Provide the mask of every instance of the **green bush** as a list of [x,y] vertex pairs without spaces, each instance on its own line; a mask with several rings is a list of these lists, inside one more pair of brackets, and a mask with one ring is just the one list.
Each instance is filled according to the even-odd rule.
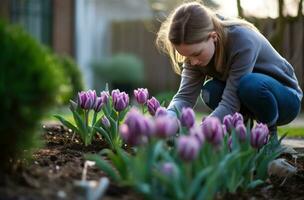
[[93,64],[94,78],[95,81],[94,86],[96,89],[100,89],[100,87],[106,83],[109,83],[112,88],[117,88],[123,90],[127,92],[137,87],[143,87],[144,81],[144,66],[141,60],[135,56],[131,54],[120,53],[110,58],[104,60]]
[[67,56],[56,56],[57,60],[62,67],[63,68],[64,78],[65,76],[64,82],[59,89],[60,91],[59,104],[64,105],[65,105],[69,104],[69,100],[75,98],[76,95],[77,97],[77,93],[84,90],[84,86],[83,79],[81,72],[79,68],[72,58],[71,58]]
[[162,105],[163,103],[163,106],[167,107],[171,101],[176,92],[172,91],[165,91],[167,92],[162,92],[155,95],[155,99],[156,97]]
[[0,92],[1,100],[0,107],[1,113],[0,136],[0,146],[2,147],[0,159],[0,168],[4,169],[11,166],[15,160],[23,158],[31,154],[34,147],[41,144],[37,129],[43,115],[56,101],[58,90],[63,79],[61,69],[53,55],[47,50],[40,45],[26,33],[23,29],[0,22]]

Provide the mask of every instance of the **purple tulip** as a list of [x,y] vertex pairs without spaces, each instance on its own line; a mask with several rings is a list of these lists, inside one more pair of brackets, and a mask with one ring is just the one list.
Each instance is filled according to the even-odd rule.
[[238,124],[244,124],[243,116],[239,113],[238,114],[237,112],[232,115],[226,115],[223,119],[223,124],[225,125],[228,132],[231,133],[232,130],[236,128]]
[[200,148],[200,145],[197,139],[193,137],[189,136],[180,136],[178,139],[178,143],[177,150],[180,157],[185,161],[190,161],[194,160],[197,156],[199,152]]
[[82,109],[89,110],[94,108],[96,100],[96,94],[95,90],[90,90],[88,91],[83,91],[79,93],[78,94],[78,104]]
[[233,119],[233,124],[236,129],[237,124],[241,123],[242,125],[244,122],[243,118],[242,114],[241,114],[237,112],[235,114],[234,112]]
[[178,130],[179,126],[177,118],[166,115],[164,116],[160,116],[155,119],[155,126],[156,130],[155,134],[159,137],[164,138],[171,136],[173,136]]
[[162,115],[167,115],[168,114],[167,109],[163,107],[160,107],[156,110],[155,117],[164,116]]
[[240,141],[245,141],[247,136],[246,137],[247,130],[244,124],[242,123],[238,123],[236,126],[235,131],[237,136]]
[[154,131],[154,125],[151,120],[150,120],[144,116],[138,111],[135,109],[131,109],[126,116],[125,122],[120,127],[120,133],[124,141],[129,144],[133,146],[134,145],[138,145],[144,143],[148,140],[148,138]]
[[250,139],[251,145],[252,147],[258,149],[262,147],[263,145],[267,143],[268,139],[269,131],[267,125],[260,123],[259,122],[251,131]]
[[176,174],[176,170],[177,170],[174,164],[170,162],[165,162],[167,163],[163,163],[160,168],[161,173],[165,175],[166,176],[170,177],[174,177]]
[[136,99],[139,104],[145,104],[147,102],[149,95],[148,90],[145,88],[139,88],[136,90],[134,90],[134,95]]
[[197,126],[192,126],[194,127],[190,128],[189,133],[190,136],[192,136],[197,139],[200,145],[201,146],[202,146],[205,140],[205,137],[202,131],[201,127]]
[[188,128],[190,128],[194,125],[195,121],[195,114],[192,108],[182,108],[182,111],[180,121],[182,125]]
[[230,132],[234,127],[233,118],[233,116],[229,114],[229,115],[224,116],[223,121],[224,126],[225,124],[226,130]]
[[118,90],[115,91],[117,92],[113,91],[112,90],[112,95],[114,107],[116,111],[120,112],[124,110],[129,104],[129,98],[128,94],[127,94],[124,92],[118,92],[116,91],[120,91]]
[[156,98],[152,97],[151,99],[147,100],[147,104],[149,113],[153,116],[155,115],[156,111],[160,106],[160,104],[158,100]]
[[154,134],[156,130],[154,121],[149,118],[145,117],[143,118],[143,122],[145,126],[145,130],[143,134],[148,137],[150,137]]
[[94,109],[95,112],[99,112],[104,104],[102,98],[101,97],[97,97],[96,100],[95,104],[93,109]]
[[202,122],[201,127],[206,139],[211,143],[215,145],[219,145],[222,142],[223,138],[223,128],[218,118],[214,117],[208,117]]
[[112,90],[111,94],[113,102],[116,101],[117,97],[120,93],[120,90],[118,89],[114,89],[116,90]]
[[111,126],[110,122],[106,116],[103,116],[101,119],[101,121],[102,125],[106,128],[110,128]]
[[120,124],[119,131],[119,132],[124,142],[133,146],[134,145],[136,145],[140,142],[137,139],[139,138],[134,138],[136,137],[132,136],[128,126],[129,125],[123,124],[121,126]]
[[102,102],[105,104],[107,104],[109,100],[109,96],[110,96],[108,91],[102,91],[100,94],[101,99],[102,97]]

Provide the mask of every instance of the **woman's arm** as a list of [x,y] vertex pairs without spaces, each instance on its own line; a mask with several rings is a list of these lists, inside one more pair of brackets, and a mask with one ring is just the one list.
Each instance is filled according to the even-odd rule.
[[205,76],[199,69],[195,69],[195,67],[189,66],[187,65],[189,64],[184,64],[181,76],[181,79],[180,86],[177,93],[175,95],[169,105],[168,108],[169,113],[171,114],[175,113],[175,111],[174,107],[175,107],[180,110],[184,107],[194,107],[195,104],[198,96],[200,92]]

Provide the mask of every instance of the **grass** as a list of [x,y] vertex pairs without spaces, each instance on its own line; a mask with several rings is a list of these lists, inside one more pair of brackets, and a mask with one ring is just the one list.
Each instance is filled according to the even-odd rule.
[[304,126],[302,127],[295,127],[288,126],[284,127],[279,127],[278,129],[278,133],[279,135],[283,135],[283,134],[287,133],[287,137],[293,137],[291,138],[298,137],[304,137]]

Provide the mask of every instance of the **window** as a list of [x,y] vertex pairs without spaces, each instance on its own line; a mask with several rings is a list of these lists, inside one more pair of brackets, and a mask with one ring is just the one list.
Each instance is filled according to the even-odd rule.
[[51,30],[51,0],[10,0],[10,10],[11,22],[19,24],[22,26],[35,38],[39,41],[47,45],[51,46],[51,35],[52,37]]

